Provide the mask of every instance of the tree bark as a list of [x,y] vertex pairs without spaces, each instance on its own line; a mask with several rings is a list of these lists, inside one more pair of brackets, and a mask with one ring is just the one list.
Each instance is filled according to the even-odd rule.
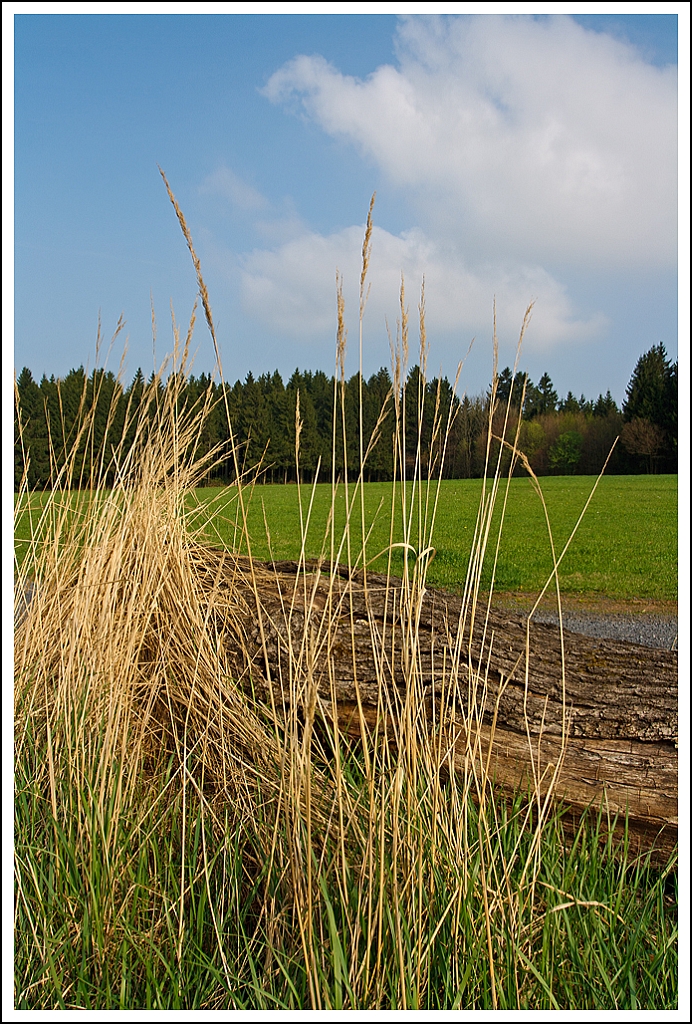
[[[206,549],[198,562],[198,576],[219,610],[226,607],[224,631],[227,649],[240,679],[251,680],[255,691],[271,692],[277,705],[305,701],[309,691],[327,716],[336,713],[341,731],[360,738],[363,721],[370,728],[402,707],[407,690],[414,686],[426,715],[452,735],[454,765],[462,771],[487,767],[497,786],[510,793],[527,790],[552,796],[572,810],[565,821],[575,823],[585,809],[619,816],[620,831],[627,810],[631,856],[651,850],[654,863],[665,863],[677,843],[677,653],[560,631],[557,626],[533,623],[478,603],[473,613],[460,596],[428,588],[412,606],[401,581],[373,574],[352,576],[343,568],[333,574],[289,561],[270,566]],[[412,630],[417,634],[416,658],[410,662],[402,635]]]

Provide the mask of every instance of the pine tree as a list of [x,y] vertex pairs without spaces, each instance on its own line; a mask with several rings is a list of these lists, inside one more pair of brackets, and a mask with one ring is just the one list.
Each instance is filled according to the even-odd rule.
[[647,421],[663,431],[664,441],[661,447],[661,459],[663,471],[677,472],[677,416],[678,402],[677,363],[672,363],[662,342],[639,358],[626,390],[626,397],[622,410],[625,424],[636,419]]
[[[383,480],[391,479],[393,462],[393,448],[394,418],[393,403],[390,397],[387,413],[381,428],[380,438],[370,457],[367,469],[368,479]],[[368,412],[367,423],[367,437],[369,441],[392,387],[389,371],[383,367],[367,381]]]
[[593,411],[595,416],[604,418],[608,416],[612,413],[618,413],[618,407],[611,394],[610,390],[607,390],[606,395],[599,394],[598,400],[595,402]]
[[566,397],[558,403],[558,411],[562,413],[578,413],[580,410],[579,402],[574,394],[569,390]]
[[508,405],[510,398],[514,396],[513,379],[512,371],[509,367],[505,367],[498,375],[497,381],[496,400]]
[[512,408],[518,411],[523,398],[523,406],[522,413],[525,418],[530,418],[542,411],[540,386],[536,386],[526,372],[518,371],[514,376],[509,367],[505,367],[498,376],[497,387],[497,399],[498,403],[510,404]]
[[636,418],[646,419],[673,435],[677,433],[677,363],[673,364],[668,358],[664,345],[660,342],[638,360],[626,390],[626,397],[623,407],[623,416],[626,423]]
[[551,379],[546,371],[540,379],[538,386],[539,395],[537,413],[543,415],[555,412],[558,404],[558,394],[554,387]]
[[29,369],[24,366],[17,379],[17,389],[15,409],[15,488],[19,488],[27,460],[29,466],[27,483],[30,488],[46,485],[50,475],[48,449],[48,437],[43,397]]

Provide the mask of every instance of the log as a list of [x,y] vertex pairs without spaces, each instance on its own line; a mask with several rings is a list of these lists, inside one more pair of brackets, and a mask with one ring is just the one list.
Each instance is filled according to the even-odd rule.
[[[549,624],[527,623],[522,617],[477,604],[473,623],[461,596],[430,588],[423,592],[412,613],[402,581],[373,574],[363,575],[288,562],[269,565],[206,549],[197,557],[197,575],[221,617],[228,655],[240,679],[252,680],[254,692],[272,689],[275,702],[288,701],[289,656],[310,680],[325,714],[336,714],[341,731],[358,739],[363,721],[373,728],[387,703],[399,705],[415,677],[427,715],[455,733],[454,761],[457,768],[468,770],[470,743],[478,764],[487,764],[495,785],[508,792],[547,789],[558,765],[553,796],[571,811],[566,820],[575,823],[588,807],[594,815],[604,807],[622,823],[627,810],[631,856],[651,851],[652,863],[665,864],[677,844],[677,653],[567,632]],[[417,659],[408,665],[401,633],[414,621],[417,629]],[[468,688],[480,668],[485,687],[483,695]],[[456,666],[456,701],[449,701],[449,678]]]

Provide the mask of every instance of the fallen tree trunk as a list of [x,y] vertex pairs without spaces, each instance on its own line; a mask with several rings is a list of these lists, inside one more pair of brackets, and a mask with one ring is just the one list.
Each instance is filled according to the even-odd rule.
[[[225,637],[230,656],[235,657],[238,676],[271,693],[278,705],[309,699],[318,701],[326,714],[336,714],[342,732],[360,738],[363,723],[374,728],[381,717],[402,707],[407,689],[416,683],[425,713],[452,734],[455,767],[465,770],[487,768],[496,785],[512,793],[529,787],[546,795],[555,774],[553,797],[572,808],[575,822],[586,808],[606,808],[609,816],[629,814],[630,850],[634,854],[652,849],[654,862],[665,862],[677,843],[677,653],[560,631],[557,626],[532,623],[479,604],[472,612],[459,596],[430,589],[411,605],[409,593],[400,581],[377,575],[352,577],[342,568],[331,574],[290,562],[267,566],[206,549],[198,564],[199,578],[221,610],[227,594]],[[415,646],[405,639],[414,631]]]

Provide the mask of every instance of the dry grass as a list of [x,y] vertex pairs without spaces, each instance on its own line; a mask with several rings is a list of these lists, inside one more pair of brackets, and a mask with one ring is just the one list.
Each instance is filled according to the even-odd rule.
[[[354,574],[368,569],[362,474],[332,495],[346,494],[346,529],[340,537],[328,526],[318,574],[298,574],[279,607],[263,603],[271,571],[253,562],[242,486],[228,491],[239,521],[239,542],[222,571],[191,528],[187,500],[209,467],[189,456],[210,407],[182,408],[174,380],[162,389],[163,370],[147,387],[134,427],[137,441],[128,452],[111,437],[91,489],[76,496],[64,491],[60,475],[32,530],[31,550],[18,569],[15,650],[15,697],[17,785],[17,1006],[56,1007],[440,1008],[556,1005],[550,963],[537,961],[547,923],[589,903],[580,895],[547,897],[542,848],[559,763],[535,781],[529,801],[509,808],[495,801],[479,726],[486,709],[487,662],[461,664],[462,640],[481,635],[486,655],[493,643],[477,607],[482,565],[497,554],[487,548],[499,490],[499,467],[489,466],[478,518],[453,659],[443,666],[443,708],[468,710],[431,720],[425,709],[429,682],[420,672],[418,627],[448,426],[435,417],[435,456],[424,476],[417,424],[407,424],[401,390],[408,358],[408,316],[403,285],[394,354],[395,463],[403,479],[410,445],[416,454],[410,488],[393,488],[391,513],[404,523],[404,579],[382,627],[371,616],[365,627],[378,669],[378,715],[366,715],[360,696],[355,641],[352,660],[360,743],[344,740],[331,702],[318,693],[316,665],[331,665],[336,617],[354,606],[339,565]],[[166,183],[195,263],[205,315],[218,353],[206,286],[184,217]],[[363,250],[360,302],[361,346],[372,223],[371,205]],[[337,357],[343,402],[345,331],[339,285]],[[286,639],[280,677],[273,677],[270,644],[277,634]],[[195,313],[184,344],[174,355],[174,367],[184,375]],[[363,544],[351,550],[350,524],[360,505]],[[426,367],[424,295],[420,303],[420,367]],[[300,506],[303,542],[311,509]],[[118,471],[113,489],[102,485],[112,467]],[[259,659],[249,637],[250,628],[259,633]],[[300,409],[297,405],[296,456],[299,462]],[[81,429],[87,438],[93,426],[85,412]],[[368,461],[361,423],[361,467]],[[402,670],[406,683],[402,692],[392,681]],[[454,758],[466,771],[449,771]]]

